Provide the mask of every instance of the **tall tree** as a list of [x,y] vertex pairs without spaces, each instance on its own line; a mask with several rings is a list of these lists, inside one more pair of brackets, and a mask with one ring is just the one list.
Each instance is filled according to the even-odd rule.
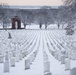
[[[72,30],[73,32],[76,21],[76,0],[65,0],[64,3],[66,7],[66,10],[68,14],[67,13],[68,17],[68,24],[66,29],[68,30],[65,32],[70,33],[68,32]],[[68,29],[69,27],[69,31]],[[71,25],[70,26],[70,24],[71,24]]]
[[9,12],[10,14],[9,9],[9,5],[3,4],[1,4],[0,7],[0,20],[2,21],[3,25],[2,24],[3,28],[4,28],[8,27],[6,26],[10,24],[7,24],[10,22],[9,17]]
[[31,11],[25,10],[21,10],[21,19],[23,23],[25,29],[26,29],[26,25],[28,25],[32,23],[33,21],[33,15]]

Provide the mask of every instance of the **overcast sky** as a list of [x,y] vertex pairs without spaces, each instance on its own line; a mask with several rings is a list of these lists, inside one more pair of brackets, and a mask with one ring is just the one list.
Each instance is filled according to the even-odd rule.
[[62,1],[63,0],[0,0],[0,3],[6,3],[10,5],[28,5],[39,6],[37,5],[41,6],[43,5],[50,6],[58,6],[63,4]]

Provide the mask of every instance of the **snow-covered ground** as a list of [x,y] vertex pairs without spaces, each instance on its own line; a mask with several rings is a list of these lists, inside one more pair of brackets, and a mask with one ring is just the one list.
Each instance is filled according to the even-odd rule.
[[[31,25],[27,25],[26,28],[27,29],[40,29],[38,24],[36,24],[32,23]],[[52,24],[48,25],[47,29],[58,29],[57,25],[55,24]],[[11,22],[7,27],[7,28],[11,28]],[[21,28],[24,28],[24,26],[22,22],[21,24]],[[1,26],[4,24],[0,23],[0,28],[4,28]],[[42,25],[42,29],[45,29],[45,25]],[[62,29],[62,25],[58,28]],[[64,27],[65,29],[67,25],[64,25]]]
[[[9,54],[8,57],[9,55],[9,70],[10,68],[9,72],[5,73],[4,70],[4,63],[0,63],[0,75],[44,75],[46,73],[52,73],[50,74],[49,75],[53,74],[51,75],[70,75],[70,70],[66,70],[67,65],[66,64],[66,59],[69,59],[70,61],[70,68],[68,69],[71,69],[75,67],[76,67],[76,52],[74,46],[72,47],[70,42],[74,43],[75,46],[76,44],[76,37],[75,33],[72,37],[70,37],[66,35],[65,36],[65,31],[63,30],[27,30],[23,29],[25,30],[10,30],[6,31],[2,30],[0,32],[1,36],[0,34],[0,59],[2,55],[3,57],[3,62],[5,62],[5,55],[7,50]],[[25,65],[25,60],[29,60],[28,59],[31,60],[28,63],[30,62],[29,67],[30,65],[30,68],[25,70],[26,66]],[[11,67],[11,60],[14,56],[15,60],[15,67]],[[66,56],[65,57],[65,61],[64,61],[65,63],[64,64],[60,64],[62,63],[62,55]],[[12,39],[8,39],[8,32],[10,32],[12,37]],[[65,54],[61,53],[64,52],[65,52]],[[68,39],[69,37],[69,41]]]

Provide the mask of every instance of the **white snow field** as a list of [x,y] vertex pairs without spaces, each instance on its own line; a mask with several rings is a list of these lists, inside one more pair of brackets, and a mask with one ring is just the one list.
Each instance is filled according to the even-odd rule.
[[[65,30],[56,30],[58,29],[54,30],[26,30],[22,29],[24,30],[11,30],[3,31],[5,30],[0,30],[0,75],[75,75],[76,71],[74,74],[71,74],[71,69],[76,68],[76,52],[75,48],[76,44],[76,35],[75,33],[72,37],[70,36],[65,35]],[[8,32],[10,32],[12,37],[11,39],[8,39]]]

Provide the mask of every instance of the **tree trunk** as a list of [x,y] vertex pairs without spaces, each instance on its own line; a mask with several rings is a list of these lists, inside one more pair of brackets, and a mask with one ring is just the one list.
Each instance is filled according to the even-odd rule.
[[60,24],[58,23],[57,25],[59,30]]
[[5,27],[3,22],[3,24],[3,30]]
[[41,29],[42,28],[42,24],[39,24],[39,28]]
[[64,28],[64,24],[62,24],[62,30]]
[[24,28],[26,29],[26,24],[24,24]]
[[47,29],[47,25],[45,23],[45,29]]

